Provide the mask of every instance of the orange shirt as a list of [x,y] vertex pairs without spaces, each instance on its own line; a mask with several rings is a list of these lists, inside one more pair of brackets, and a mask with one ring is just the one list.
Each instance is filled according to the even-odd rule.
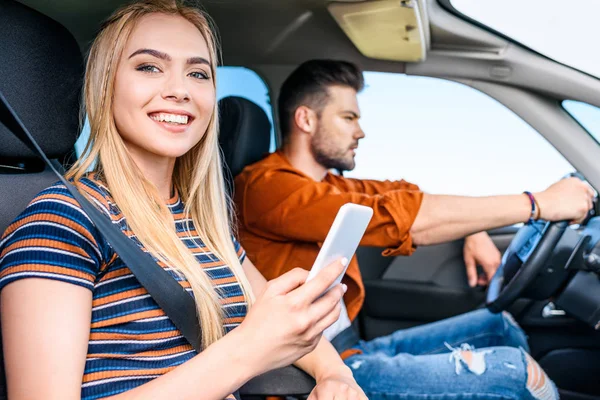
[[[268,280],[273,279],[296,267],[310,269],[340,207],[350,202],[371,207],[374,211],[372,219],[360,244],[364,246],[386,247],[384,256],[410,255],[414,250],[410,230],[419,209],[423,195],[417,186],[404,181],[380,181],[351,179],[328,173],[322,182],[318,182],[293,167],[280,150],[258,162],[245,168],[235,179],[235,199],[239,220],[239,238],[249,257]],[[349,316],[353,320],[357,315],[364,301],[365,291],[356,257],[352,258],[343,281],[349,288],[344,297]]]

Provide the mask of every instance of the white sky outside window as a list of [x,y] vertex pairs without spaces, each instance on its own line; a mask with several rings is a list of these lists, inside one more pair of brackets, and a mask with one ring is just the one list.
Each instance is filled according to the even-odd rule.
[[475,20],[554,60],[600,78],[600,52],[598,48],[597,41],[600,36],[600,24],[597,20],[600,16],[600,0],[451,0],[452,5],[460,12]]
[[361,118],[360,123],[367,137],[360,141],[356,157],[356,168],[344,174],[349,177],[385,180],[405,179],[416,184],[429,193],[479,196],[518,193],[527,190],[534,192],[542,190],[575,169],[540,134],[506,107],[490,97],[466,85],[437,78],[408,76],[394,73],[365,72],[365,88],[358,96]]

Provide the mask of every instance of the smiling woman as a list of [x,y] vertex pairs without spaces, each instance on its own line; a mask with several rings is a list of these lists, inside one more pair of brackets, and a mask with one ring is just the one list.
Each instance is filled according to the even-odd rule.
[[[190,22],[181,17],[158,14],[148,16],[139,22],[132,32],[117,68],[113,105],[116,126],[131,155],[138,164],[146,162],[163,165],[165,175],[159,178],[162,182],[169,183],[170,170],[167,166],[175,163],[175,158],[185,153],[201,140],[210,124],[214,125],[212,118],[215,107],[215,86],[210,59],[215,58],[214,49],[210,50],[200,31]],[[163,198],[170,198],[169,187],[162,194]],[[168,52],[147,48],[150,44],[159,49],[168,49]],[[154,29],[160,25],[164,30]]]
[[365,398],[332,346],[319,338],[323,330],[337,319],[343,288],[339,285],[322,295],[344,268],[339,261],[304,286],[307,273],[295,270],[267,284],[233,236],[217,141],[216,71],[217,47],[206,14],[172,0],[143,0],[121,9],[106,21],[91,48],[86,69],[84,89],[85,110],[89,119],[90,137],[82,156],[66,175],[124,234],[123,240],[131,240],[149,254],[195,299],[198,319],[202,328],[201,352],[197,353],[91,222],[64,184],[55,184],[41,192],[7,229],[0,243],[1,322],[9,399],[78,399],[117,398],[224,399],[252,377],[293,362],[316,378],[318,398]]
[[[172,197],[173,186],[177,188],[206,245],[211,248],[219,259],[226,261],[235,275],[239,277],[246,297],[248,289],[229,237],[226,205],[219,195],[210,206],[216,218],[210,224],[199,223],[197,217],[209,203],[203,200],[198,207],[197,191],[191,191],[190,187],[205,186],[208,193],[219,190],[220,162],[216,151],[215,98],[214,68],[209,60],[216,59],[216,47],[206,21],[200,14],[188,11],[188,18],[178,14],[129,12],[130,25],[119,24],[127,17],[117,13],[100,34],[91,49],[86,73],[85,98],[91,129],[89,153],[76,164],[67,176],[78,181],[85,176],[89,164],[97,158],[99,163],[95,170],[105,183],[138,240],[156,257],[169,264],[175,264],[177,270],[186,275],[198,301],[198,310],[204,330],[204,346],[220,338],[220,307],[207,276],[196,268],[196,260],[184,249],[183,244],[169,228],[170,214],[163,201]],[[181,126],[151,119],[156,114],[189,114],[192,118],[187,125]],[[190,183],[189,178],[190,165],[197,165],[197,172]],[[111,43],[116,43],[112,56],[107,57],[106,50]],[[190,59],[203,59],[201,64],[189,63]],[[95,102],[97,98],[106,99],[104,104]],[[162,205],[157,214],[155,204]],[[159,226],[163,229],[150,229]]]

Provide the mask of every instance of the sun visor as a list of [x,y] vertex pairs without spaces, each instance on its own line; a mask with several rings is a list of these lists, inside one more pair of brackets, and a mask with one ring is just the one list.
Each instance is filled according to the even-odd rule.
[[329,3],[327,7],[332,16],[348,37],[362,54],[367,57],[376,59],[409,62],[425,61],[428,44],[428,31],[424,10],[417,0],[372,0],[370,1],[338,1]]

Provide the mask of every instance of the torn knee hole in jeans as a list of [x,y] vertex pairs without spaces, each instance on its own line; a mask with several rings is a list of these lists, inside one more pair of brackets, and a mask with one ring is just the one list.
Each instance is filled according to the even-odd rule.
[[528,390],[535,399],[544,400],[552,400],[559,399],[553,384],[546,374],[536,361],[528,354],[524,352],[527,365],[527,381],[526,385]]
[[488,350],[476,351],[474,347],[466,343],[462,344],[458,348],[454,348],[447,343],[445,343],[446,347],[451,351],[449,358],[449,362],[453,362],[455,366],[455,371],[458,376],[464,369],[476,375],[482,375],[486,370],[485,355],[493,353],[493,350]]

